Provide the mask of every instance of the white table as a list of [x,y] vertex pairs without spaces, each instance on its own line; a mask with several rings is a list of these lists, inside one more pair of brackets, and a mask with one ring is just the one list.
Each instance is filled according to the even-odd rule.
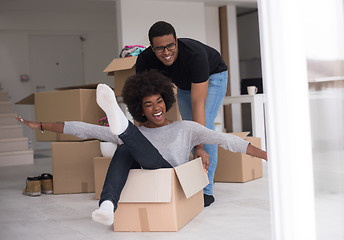
[[226,96],[223,101],[222,104],[223,106],[233,104],[250,103],[251,105],[252,130],[252,135],[255,137],[261,137],[262,149],[266,150],[265,126],[264,107],[265,100],[264,95],[265,94],[257,94],[255,95],[250,95],[230,96]]

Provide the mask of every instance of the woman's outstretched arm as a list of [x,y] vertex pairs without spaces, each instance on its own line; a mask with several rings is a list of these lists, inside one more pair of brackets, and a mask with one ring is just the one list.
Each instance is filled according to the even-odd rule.
[[64,127],[64,122],[54,122],[56,123],[50,122],[37,122],[29,121],[24,119],[19,116],[16,116],[15,118],[22,123],[33,129],[41,130],[45,130],[58,133],[63,133]]
[[266,152],[263,150],[252,145],[253,144],[248,144],[246,152],[246,154],[256,157],[263,159],[265,159],[267,162],[267,152]]

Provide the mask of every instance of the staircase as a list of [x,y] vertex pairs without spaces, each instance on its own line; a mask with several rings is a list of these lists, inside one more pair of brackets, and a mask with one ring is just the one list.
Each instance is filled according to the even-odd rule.
[[15,114],[13,112],[13,104],[8,99],[8,93],[4,91],[0,91],[0,167],[7,166],[30,164],[34,164],[33,155],[33,151],[28,149],[28,139],[25,137],[23,137],[23,126],[17,122],[18,121],[14,118]]

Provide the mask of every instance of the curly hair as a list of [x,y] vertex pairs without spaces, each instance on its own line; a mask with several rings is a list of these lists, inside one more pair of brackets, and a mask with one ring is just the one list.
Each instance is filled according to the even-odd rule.
[[164,75],[156,70],[151,70],[129,77],[126,81],[122,91],[123,102],[127,105],[129,112],[136,121],[143,123],[147,121],[147,117],[143,115],[142,100],[145,97],[157,94],[161,95],[165,103],[166,107],[166,112],[171,108],[176,101],[174,91],[174,85],[169,78]]
[[169,23],[163,21],[159,21],[155,23],[154,23],[149,30],[148,35],[151,45],[153,45],[153,38],[171,34],[173,35],[174,39],[176,39],[176,33],[174,27]]

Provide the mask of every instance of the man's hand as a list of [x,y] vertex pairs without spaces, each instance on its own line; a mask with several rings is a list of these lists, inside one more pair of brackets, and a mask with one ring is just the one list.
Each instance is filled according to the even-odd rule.
[[202,146],[196,146],[194,149],[194,157],[196,158],[200,157],[202,158],[202,162],[205,172],[208,173],[209,161],[209,156]]

